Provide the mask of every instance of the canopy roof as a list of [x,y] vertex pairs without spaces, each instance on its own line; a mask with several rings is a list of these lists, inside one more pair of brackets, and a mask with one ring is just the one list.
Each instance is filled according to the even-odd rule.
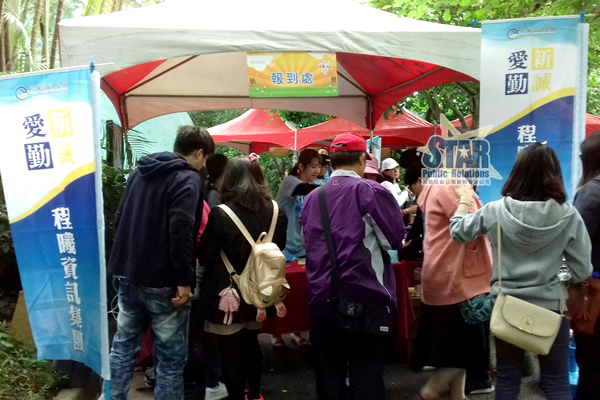
[[[375,127],[373,135],[382,137],[382,146],[394,148],[403,148],[409,146],[417,146],[424,145],[428,142],[429,138],[435,134],[435,126],[428,122],[412,114],[408,110],[403,110],[403,113],[389,117],[386,121],[382,116]],[[356,124],[341,118],[334,118],[336,119],[318,125],[303,129],[298,132],[298,144],[310,143],[313,141],[333,138],[338,135],[347,132],[354,132],[366,138],[370,137],[370,131]]]
[[264,110],[250,110],[240,116],[230,121],[207,129],[216,143],[237,149],[245,153],[268,151],[268,147],[277,146],[285,147],[289,149],[295,150],[296,130],[291,128],[283,122],[277,113],[272,114],[268,111]]
[[[163,4],[115,13],[61,21],[59,25],[60,35],[61,63],[65,67],[96,63],[103,74],[102,87],[117,109],[124,128],[129,129],[150,118],[175,112],[226,109],[280,109],[324,113],[341,117],[367,128],[371,127],[391,105],[419,90],[457,81],[476,80],[479,75],[480,51],[480,30],[406,19],[347,0],[231,0],[225,3],[208,0],[172,0]],[[337,52],[339,97],[317,98],[278,98],[258,99],[249,97],[246,52],[287,52],[292,51]]]
[[[266,110],[259,110],[253,109],[226,123],[208,129],[215,142],[224,145],[238,149],[246,153],[268,151],[269,147],[280,146],[296,151],[314,145],[326,145],[328,141],[340,134],[347,132],[354,132],[366,138],[370,137],[370,131],[365,128],[346,120],[339,118],[311,127],[298,130],[291,124],[286,125],[277,114]],[[406,111],[386,120],[382,116],[374,131],[374,135],[382,135],[382,146],[396,148],[425,145],[430,137],[435,134],[435,126]]]
[[586,114],[586,137],[599,130],[600,130],[600,118],[592,115],[590,114]]

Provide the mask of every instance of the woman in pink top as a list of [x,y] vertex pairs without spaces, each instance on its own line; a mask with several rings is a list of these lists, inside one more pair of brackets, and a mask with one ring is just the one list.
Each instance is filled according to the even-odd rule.
[[[421,390],[420,400],[436,400],[449,391],[450,400],[465,400],[465,386],[466,370],[483,372],[487,379],[487,371],[481,371],[488,363],[488,337],[484,323],[474,324],[467,324],[462,317],[459,304],[480,294],[489,293],[492,273],[492,255],[489,241],[485,235],[463,245],[453,240],[449,232],[450,219],[458,208],[460,200],[452,186],[441,184],[425,186],[418,199],[418,204],[425,216],[424,242],[423,247],[424,259],[422,271],[422,307],[413,356],[413,367],[419,370],[426,366],[436,367],[436,372]],[[469,213],[477,211],[482,206],[476,197],[470,204]],[[485,388],[471,393],[482,393],[494,391],[490,381]]]

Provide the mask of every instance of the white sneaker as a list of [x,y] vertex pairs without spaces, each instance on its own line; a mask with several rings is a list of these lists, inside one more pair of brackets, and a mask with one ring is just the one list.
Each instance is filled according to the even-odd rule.
[[205,400],[220,400],[224,399],[228,397],[228,393],[226,387],[223,383],[220,382],[218,386],[214,388],[206,388]]

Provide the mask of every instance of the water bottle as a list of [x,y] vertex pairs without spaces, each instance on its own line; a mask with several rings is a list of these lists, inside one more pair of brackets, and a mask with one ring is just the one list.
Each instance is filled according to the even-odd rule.
[[572,277],[569,268],[568,263],[567,265],[566,260],[563,256],[563,260],[557,276],[558,276],[559,281],[563,283],[566,286],[568,286],[569,282],[570,281]]
[[414,280],[415,294],[419,296],[423,295],[422,294],[421,275],[421,267],[417,267],[414,271]]

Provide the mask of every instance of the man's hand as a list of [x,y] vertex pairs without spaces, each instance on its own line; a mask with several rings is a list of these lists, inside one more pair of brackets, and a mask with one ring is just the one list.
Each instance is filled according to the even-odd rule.
[[177,289],[177,293],[176,297],[172,299],[172,303],[174,307],[178,307],[182,306],[187,303],[188,300],[191,294],[191,287],[189,286],[184,287],[178,286]]
[[417,212],[418,208],[418,206],[416,205],[414,205],[410,207],[402,210],[402,214],[405,215],[413,214]]

